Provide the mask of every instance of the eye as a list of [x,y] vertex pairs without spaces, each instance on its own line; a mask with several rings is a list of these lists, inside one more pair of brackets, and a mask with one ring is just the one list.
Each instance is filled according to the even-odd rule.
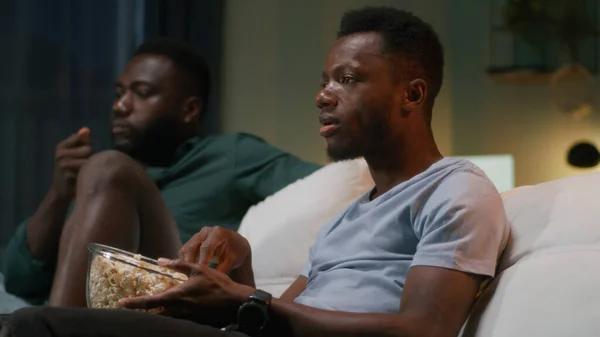
[[356,78],[352,76],[348,75],[345,75],[341,78],[340,83],[343,84],[350,84],[356,82]]
[[320,88],[323,89],[327,86],[329,82],[325,81],[322,81],[320,84]]
[[142,98],[147,98],[151,96],[151,90],[148,88],[136,88],[135,92],[136,94],[137,95]]
[[121,89],[116,89],[115,92],[115,98],[117,99],[121,98],[123,94],[123,90]]

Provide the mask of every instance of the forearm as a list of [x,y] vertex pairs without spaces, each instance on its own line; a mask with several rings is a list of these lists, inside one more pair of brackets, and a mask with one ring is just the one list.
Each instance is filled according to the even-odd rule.
[[234,282],[255,288],[255,282],[252,265],[251,253],[246,260],[243,265],[236,269],[232,270],[229,274],[230,277]]
[[53,261],[57,255],[60,238],[65,220],[72,199],[60,195],[51,189],[47,194],[27,225],[26,234],[27,232],[27,243],[34,258],[40,261]]
[[411,324],[416,322],[408,320],[401,314],[372,314],[354,313],[320,310],[295,303],[278,299],[274,299],[271,306],[272,317],[267,330],[267,336],[322,337],[351,337],[355,336],[388,337],[420,336],[421,334],[416,329],[417,324]]

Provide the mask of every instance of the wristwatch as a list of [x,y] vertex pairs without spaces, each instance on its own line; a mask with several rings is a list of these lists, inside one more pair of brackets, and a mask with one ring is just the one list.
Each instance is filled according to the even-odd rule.
[[238,322],[238,327],[240,331],[252,337],[257,336],[263,331],[269,319],[269,308],[271,303],[272,295],[269,293],[262,290],[256,290],[243,305],[242,304],[238,310],[237,316]]

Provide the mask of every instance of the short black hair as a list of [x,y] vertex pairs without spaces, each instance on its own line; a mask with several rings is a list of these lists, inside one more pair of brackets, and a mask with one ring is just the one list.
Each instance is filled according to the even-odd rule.
[[203,110],[207,104],[208,98],[210,91],[210,72],[205,59],[188,44],[182,41],[166,38],[156,38],[147,41],[140,45],[135,52],[134,56],[145,54],[161,55],[168,58],[181,70],[183,74],[187,76],[190,81],[191,89],[202,101]]
[[383,40],[384,48],[383,53],[398,55],[403,63],[403,71],[408,70],[410,76],[422,76],[427,81],[430,101],[432,103],[439,92],[443,81],[443,71],[444,61],[443,48],[436,33],[430,25],[409,12],[391,7],[366,7],[346,12],[341,20],[338,38],[361,32],[375,32],[380,34]]

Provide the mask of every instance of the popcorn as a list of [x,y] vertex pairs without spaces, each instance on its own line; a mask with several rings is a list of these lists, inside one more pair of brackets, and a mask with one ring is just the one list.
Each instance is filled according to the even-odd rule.
[[[88,282],[88,293],[89,301],[88,305],[93,308],[120,308],[118,304],[118,299],[134,296],[141,296],[157,294],[178,285],[187,280],[186,276],[180,273],[176,273],[166,268],[142,261],[142,255],[135,255],[135,264],[143,268],[141,268],[110,258],[111,255],[95,255],[91,263]],[[124,260],[131,259],[129,256],[118,257]],[[173,277],[166,276],[173,275]]]

